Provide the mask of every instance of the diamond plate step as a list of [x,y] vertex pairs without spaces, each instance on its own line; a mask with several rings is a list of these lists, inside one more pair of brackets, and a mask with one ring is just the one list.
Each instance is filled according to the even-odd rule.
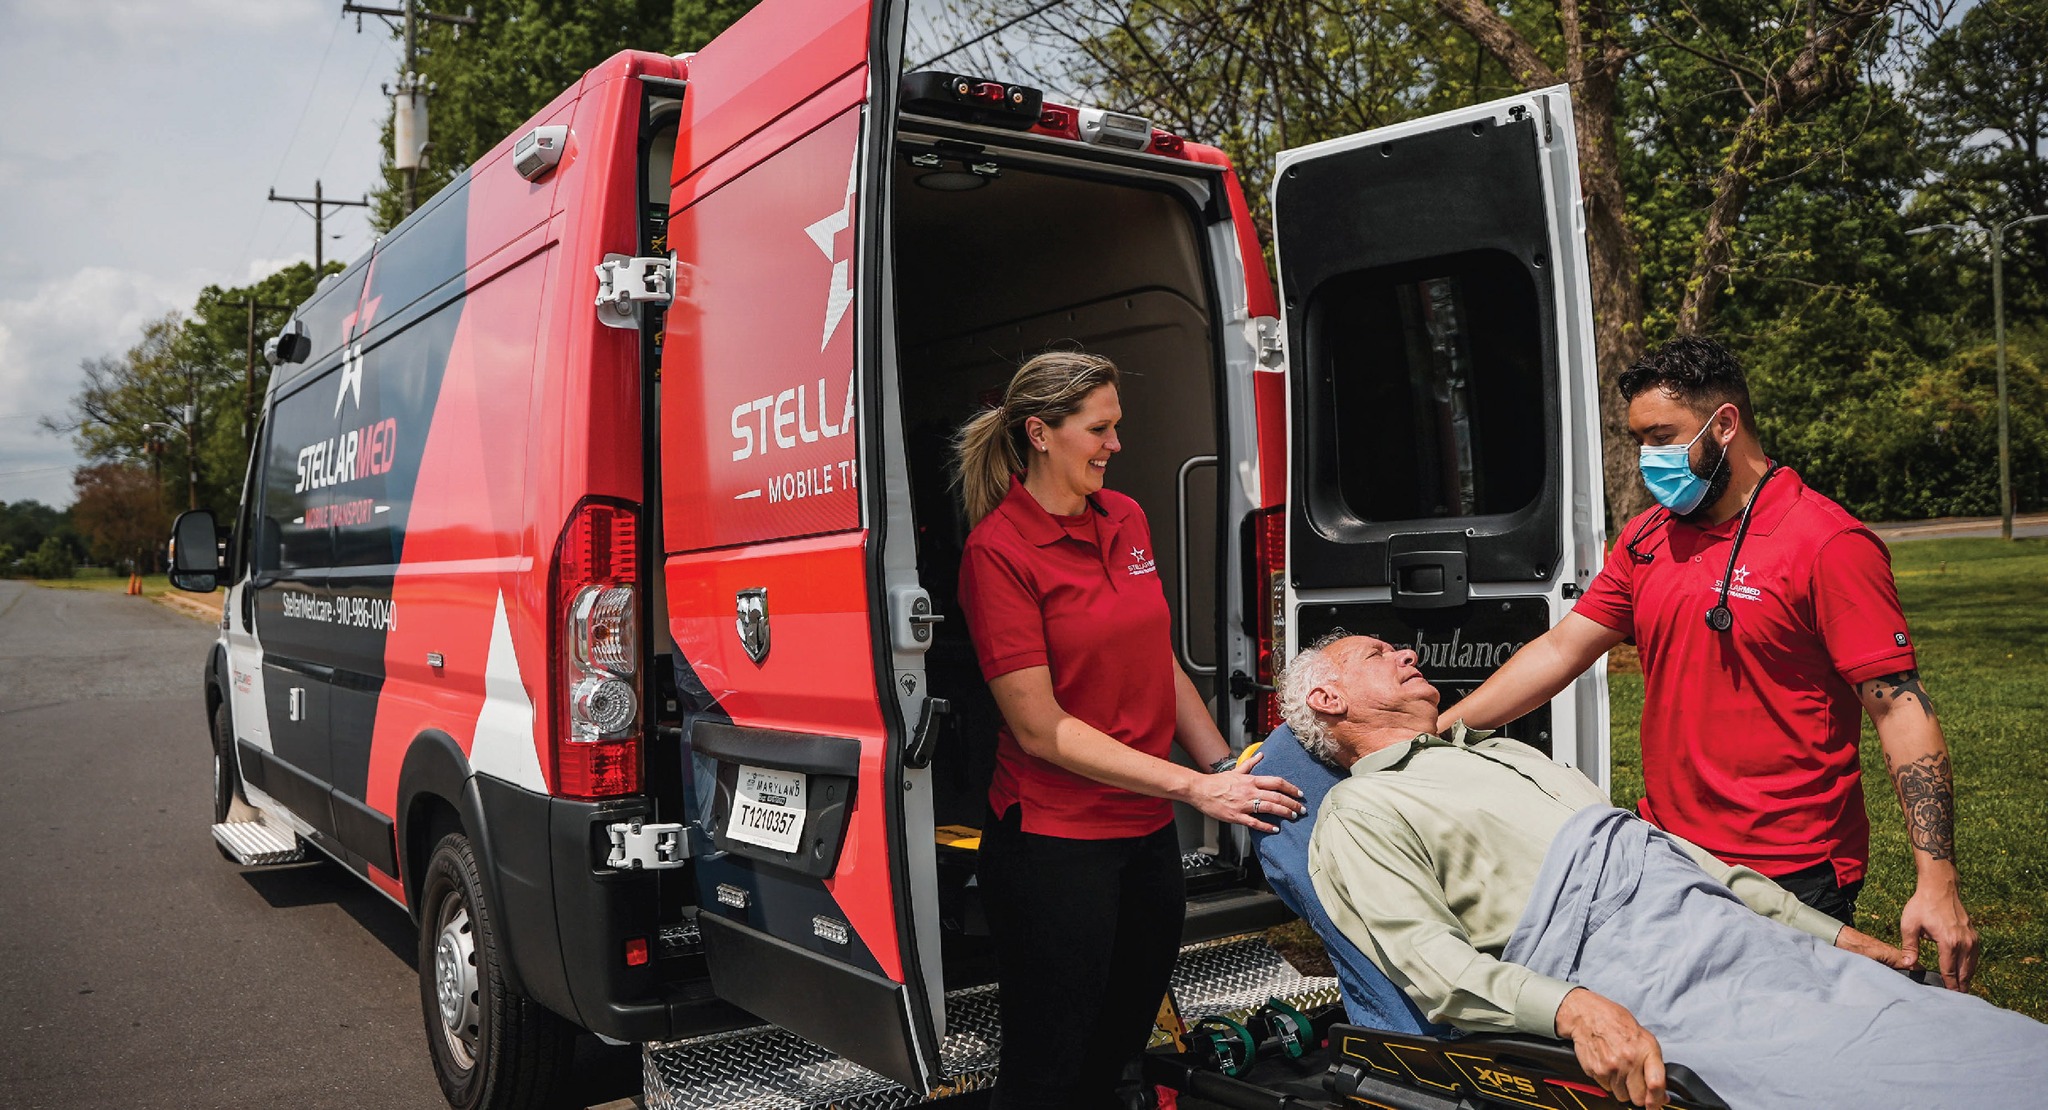
[[[647,1044],[643,1053],[644,1098],[648,1110],[695,1110],[719,1106],[750,1110],[894,1110],[994,1086],[1000,1047],[997,988],[987,985],[950,993],[946,998],[948,1033],[941,1048],[941,1085],[930,1094],[909,1090],[777,1027],[765,1026],[675,1042]],[[1220,1013],[1240,1019],[1275,996],[1302,1010],[1336,1002],[1339,993],[1334,978],[1302,976],[1255,933],[1183,948],[1171,982],[1183,1016],[1189,1023]]]
[[211,825],[214,840],[238,863],[244,866],[259,866],[298,862],[304,858],[304,850],[293,836],[281,833],[259,821],[241,821]]

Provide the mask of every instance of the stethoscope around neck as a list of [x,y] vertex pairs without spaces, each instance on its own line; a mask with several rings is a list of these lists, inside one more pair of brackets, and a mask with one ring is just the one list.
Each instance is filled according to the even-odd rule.
[[[1705,613],[1705,621],[1709,628],[1718,632],[1728,632],[1733,626],[1733,614],[1727,603],[1740,553],[1750,527],[1751,515],[1765,485],[1780,466],[1776,461],[1770,461],[1744,506],[1719,588],[1717,603]],[[1636,551],[1636,545],[1656,518],[1638,528],[1637,533],[1626,546],[1627,552],[1639,562],[1648,562],[1653,556]],[[1667,508],[1662,519],[1667,523],[1673,516]]]

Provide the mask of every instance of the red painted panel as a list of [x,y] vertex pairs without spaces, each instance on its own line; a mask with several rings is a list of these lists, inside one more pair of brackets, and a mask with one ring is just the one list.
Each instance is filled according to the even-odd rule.
[[[529,472],[534,467],[529,432],[534,357],[532,343],[549,257],[543,252],[469,291],[426,440],[401,563],[391,588],[396,619],[386,638],[386,679],[378,705],[366,799],[373,808],[395,816],[398,777],[408,745],[426,728],[446,732],[468,754],[484,701],[484,679],[498,598],[503,597],[515,658],[499,662],[519,674],[528,700],[535,706],[535,763],[544,770],[552,765],[538,745],[545,733],[546,644],[544,618],[545,568],[535,556]],[[428,653],[440,653],[444,667],[429,667]]]
[[676,161],[679,176],[707,163],[845,75],[867,65],[870,13],[869,0],[765,0],[687,61],[691,89],[684,101]]
[[672,215],[669,241],[678,258],[678,297],[668,314],[664,349],[662,430],[664,551],[695,550],[852,529],[860,524],[855,443],[853,269],[854,168],[862,113],[851,108],[693,205]]
[[[670,558],[664,566],[671,634],[705,686],[737,724],[855,738],[862,744],[860,771],[838,872],[825,884],[891,979],[903,981],[901,949],[895,925],[884,800],[886,739],[874,677],[864,531]],[[770,653],[758,665],[743,651],[735,626],[736,593],[765,587],[771,635]]]

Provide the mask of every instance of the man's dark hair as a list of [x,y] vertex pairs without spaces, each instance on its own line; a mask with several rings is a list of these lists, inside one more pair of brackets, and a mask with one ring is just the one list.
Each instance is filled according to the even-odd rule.
[[1725,403],[1735,403],[1745,426],[1754,434],[1755,427],[1753,411],[1745,374],[1731,352],[1713,340],[1695,336],[1679,336],[1650,351],[1619,376],[1618,385],[1624,405],[1653,387],[1665,391],[1702,417]]

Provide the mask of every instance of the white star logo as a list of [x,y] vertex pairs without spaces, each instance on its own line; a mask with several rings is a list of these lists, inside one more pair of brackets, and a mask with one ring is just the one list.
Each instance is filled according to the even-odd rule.
[[1735,585],[1739,586],[1743,585],[1751,572],[1744,566],[1734,570],[1734,581]]
[[828,290],[821,343],[821,352],[829,345],[853,298],[850,276],[851,260],[838,258],[836,251],[838,236],[850,226],[857,182],[858,160],[856,155],[851,165],[841,208],[807,227],[805,231],[827,259],[833,262],[832,283]]
[[1145,560],[1145,549],[1141,547],[1134,547],[1131,551],[1131,556],[1134,562],[1141,562]]
[[338,416],[343,400],[353,392],[354,401],[358,410],[361,405],[361,396],[363,364],[361,343],[352,345],[345,353],[334,411],[334,415]]

